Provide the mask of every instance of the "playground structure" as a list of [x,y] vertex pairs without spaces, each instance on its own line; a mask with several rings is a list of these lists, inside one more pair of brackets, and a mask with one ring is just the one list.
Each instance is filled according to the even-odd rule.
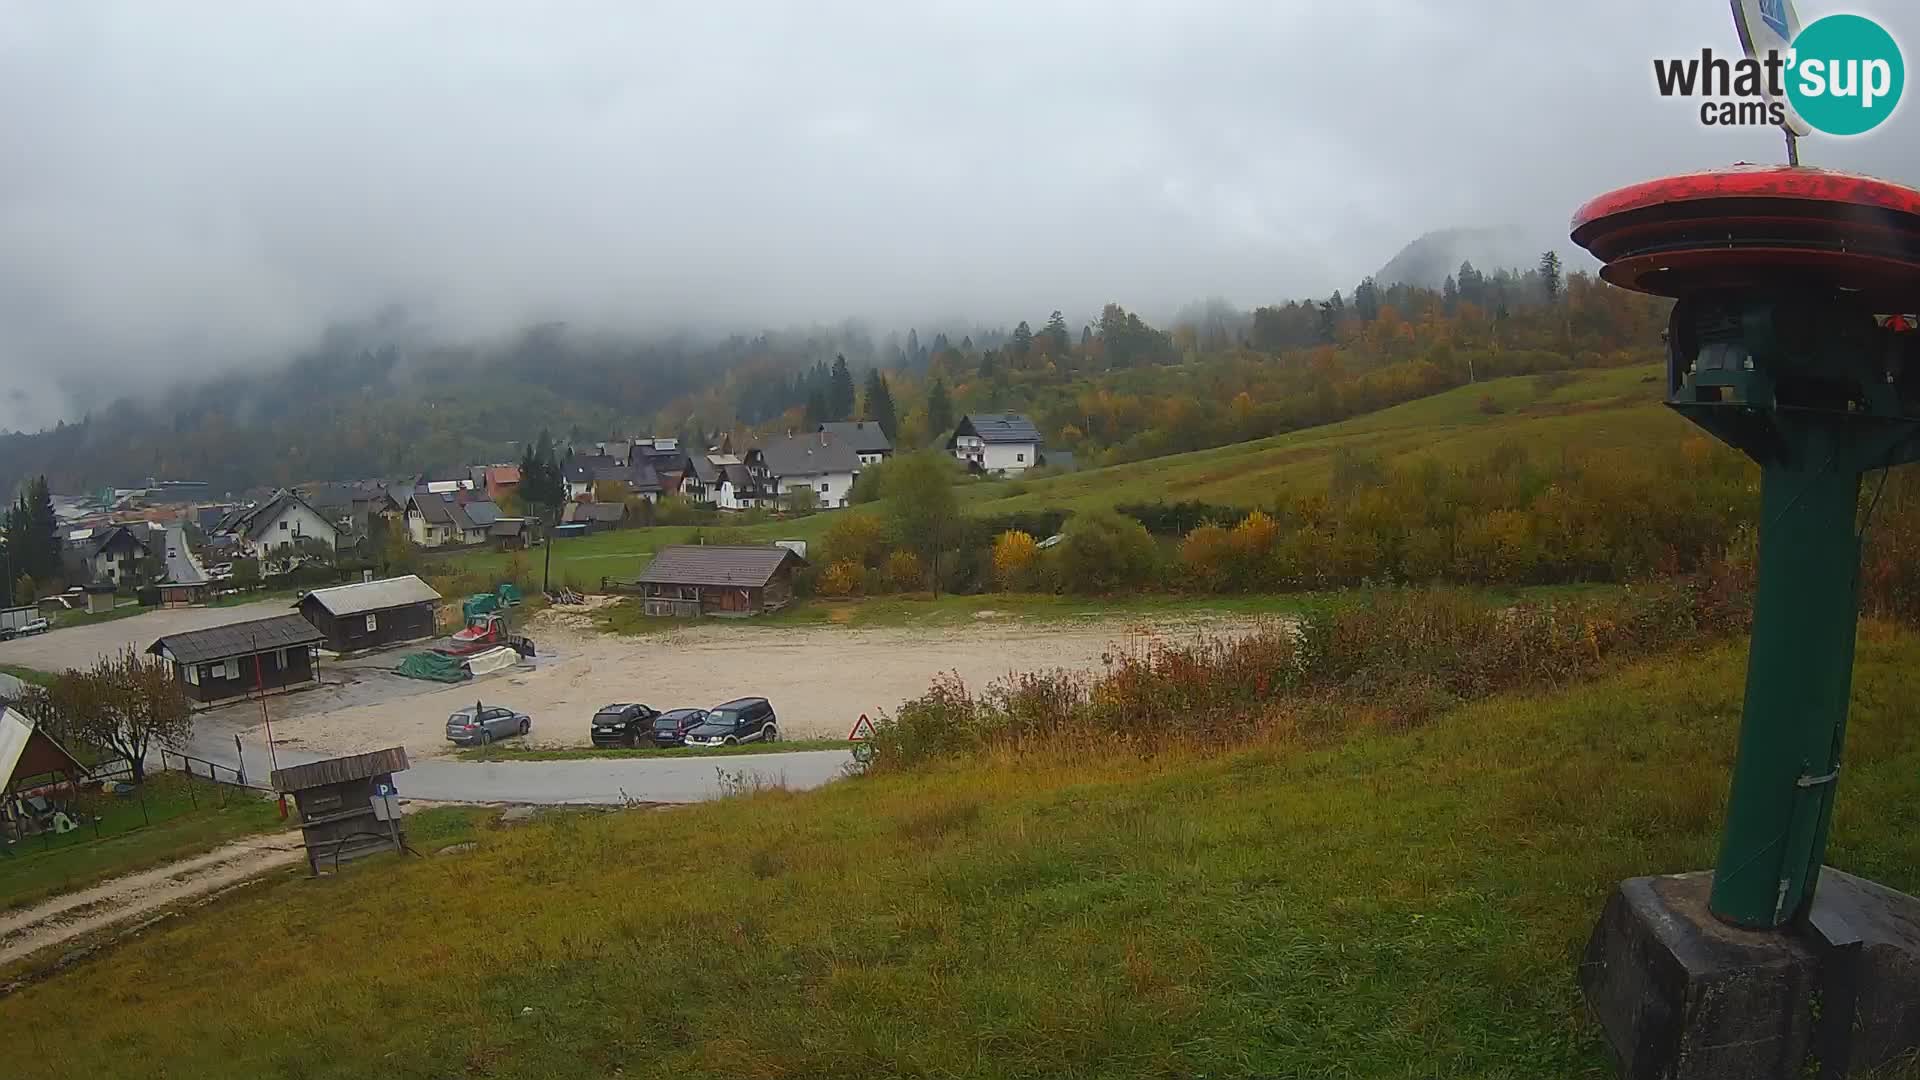
[[1854,655],[1861,539],[1878,497],[1863,499],[1863,476],[1920,458],[1920,336],[1909,330],[1920,303],[1920,192],[1869,178],[1796,167],[1740,167],[1638,184],[1595,199],[1576,214],[1572,238],[1603,261],[1602,277],[1616,286],[1675,298],[1668,335],[1667,405],[1752,459],[1762,471],[1762,517],[1753,627],[1738,751],[1719,856],[1713,873],[1628,880],[1610,900],[1580,969],[1583,988],[1630,1077],[1785,1077],[1817,1061],[1826,1076],[1886,1063],[1920,1048],[1920,901],[1823,867],[1841,761]]

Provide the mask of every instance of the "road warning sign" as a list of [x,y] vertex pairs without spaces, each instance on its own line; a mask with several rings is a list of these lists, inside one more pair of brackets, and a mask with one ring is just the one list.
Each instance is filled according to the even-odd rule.
[[872,723],[867,715],[862,713],[848,735],[848,741],[857,741],[869,739],[874,735],[874,729]]

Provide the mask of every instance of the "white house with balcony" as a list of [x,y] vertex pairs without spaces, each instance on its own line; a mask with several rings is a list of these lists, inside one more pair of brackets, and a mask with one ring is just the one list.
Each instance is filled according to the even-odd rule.
[[1033,421],[1020,413],[981,413],[963,415],[946,447],[972,471],[998,475],[1018,474],[1039,465],[1041,437]]

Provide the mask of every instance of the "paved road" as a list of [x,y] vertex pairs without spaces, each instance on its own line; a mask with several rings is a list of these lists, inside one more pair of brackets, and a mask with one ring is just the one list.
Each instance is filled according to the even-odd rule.
[[[747,755],[674,758],[604,758],[541,762],[467,762],[433,759],[419,761],[395,781],[403,795],[424,800],[553,804],[619,804],[626,800],[650,802],[695,802],[726,794],[729,783],[721,774],[802,790],[819,787],[841,776],[852,755],[846,751],[827,750]],[[202,724],[187,752],[229,768],[244,764],[250,782],[265,783],[270,757],[263,740],[243,739],[243,754],[237,757],[232,730]],[[281,748],[276,755],[281,767],[320,759],[323,755]]]

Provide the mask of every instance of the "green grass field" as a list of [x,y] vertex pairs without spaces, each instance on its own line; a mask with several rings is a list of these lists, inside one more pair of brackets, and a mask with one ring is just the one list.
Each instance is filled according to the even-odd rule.
[[81,796],[81,810],[99,819],[97,831],[92,821],[63,836],[44,835],[23,840],[0,859],[0,909],[27,906],[53,895],[84,888],[111,877],[134,872],[199,853],[242,836],[283,827],[273,801],[175,773],[151,774],[140,796]]
[[32,668],[8,664],[0,664],[0,672],[17,678],[24,682],[43,686],[52,684],[55,674]]
[[[1341,422],[1245,443],[1036,480],[986,483],[965,490],[970,510],[980,514],[1059,507],[1080,510],[1137,502],[1196,500],[1253,507],[1271,504],[1278,494],[1323,490],[1336,454],[1345,451],[1376,455],[1389,462],[1430,458],[1455,464],[1483,459],[1504,442],[1512,441],[1538,456],[1570,450],[1644,446],[1681,437],[1689,426],[1661,404],[1663,371],[1655,366],[1570,371],[1571,382],[1547,390],[1537,376],[1510,377],[1467,386]],[[1482,399],[1490,399],[1500,411],[1483,412]]]
[[[775,791],[669,812],[550,816],[512,831],[460,822],[478,849],[451,857],[369,859],[334,878],[282,879],[239,893],[0,1000],[12,1058],[48,1078],[118,1075],[132,1059],[151,1077],[683,1076],[688,1077],[1608,1077],[1614,1073],[1573,983],[1576,958],[1611,886],[1625,876],[1703,868],[1713,859],[1738,713],[1744,649],[1731,642],[1633,666],[1581,687],[1483,700],[1409,731],[1361,730],[1322,744],[1263,743],[1226,755],[979,760],[934,771],[845,782],[807,795]],[[1908,892],[1920,882],[1920,636],[1872,624],[1864,628],[1830,863]]]

